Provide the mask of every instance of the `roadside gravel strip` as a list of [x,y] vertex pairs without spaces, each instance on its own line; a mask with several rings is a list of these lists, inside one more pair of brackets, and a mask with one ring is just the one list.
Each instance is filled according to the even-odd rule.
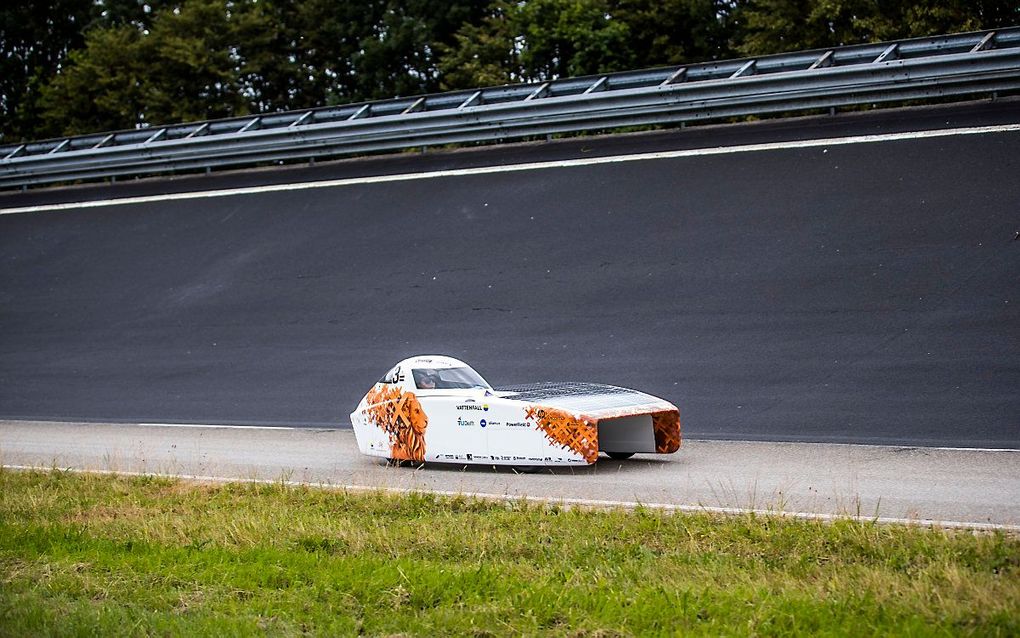
[[679,453],[668,457],[641,454],[626,462],[603,459],[593,466],[519,475],[511,470],[436,464],[425,469],[391,467],[358,453],[352,430],[156,424],[111,424],[22,421],[0,421],[0,463],[9,468],[37,467],[110,472],[171,475],[211,481],[238,480],[278,481],[366,490],[422,491],[502,499],[526,499],[598,507],[637,506],[732,513],[752,510],[821,519],[847,515],[890,522],[938,523],[944,526],[1020,531],[1020,451],[832,444],[687,440]]

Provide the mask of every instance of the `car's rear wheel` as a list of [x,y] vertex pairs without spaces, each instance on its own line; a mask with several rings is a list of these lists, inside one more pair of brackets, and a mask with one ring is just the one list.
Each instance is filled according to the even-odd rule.
[[609,457],[615,460],[624,460],[628,459],[634,455],[634,452],[607,452]]

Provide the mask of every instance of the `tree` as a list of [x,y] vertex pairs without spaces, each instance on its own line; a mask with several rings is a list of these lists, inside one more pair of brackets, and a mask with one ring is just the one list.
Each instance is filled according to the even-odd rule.
[[141,29],[148,29],[156,16],[168,7],[172,10],[176,3],[172,0],[96,0],[93,5],[92,27],[98,26],[109,27],[124,25],[133,25]]
[[451,89],[551,79],[730,57],[735,54],[754,55],[956,31],[999,27],[1020,22],[1020,4],[1001,0],[444,0],[44,0],[40,3],[23,2],[0,6],[0,134],[4,141],[312,107]]
[[973,2],[962,0],[831,0],[738,0],[733,12],[734,48],[745,55],[758,55],[803,49],[824,48],[844,45],[1001,27],[1013,24],[1020,20],[1020,4],[1002,0],[980,0]]
[[366,2],[326,0],[275,0],[274,4],[292,4],[292,54],[297,66],[296,91],[289,103],[294,107],[301,108],[351,102],[362,98],[354,65],[363,48],[362,42],[380,20],[385,4],[383,0],[370,0]]
[[672,65],[724,57],[730,54],[728,12],[731,3],[725,0],[530,0],[518,3],[499,1],[491,5],[480,22],[466,24],[457,32],[454,45],[443,48],[440,64],[443,86],[447,88],[464,88],[518,81],[537,81],[567,76],[592,74],[655,66]]
[[5,142],[28,139],[36,136],[41,123],[38,103],[40,87],[58,70],[70,51],[82,45],[84,40],[82,32],[92,20],[92,3],[88,0],[50,0],[37,2],[10,2],[0,6],[0,110],[0,140]]
[[228,0],[189,0],[178,9],[161,12],[155,19],[147,36],[142,38],[142,58],[151,62],[145,81],[145,121],[152,124],[233,116],[249,113],[248,103],[241,94],[238,79],[240,63],[236,49],[238,21],[250,11],[251,3],[235,3]]
[[519,54],[515,47],[516,7],[508,2],[500,1],[490,5],[480,23],[466,23],[455,33],[453,44],[439,45],[439,67],[442,89],[465,89],[483,86],[495,86],[524,80],[518,58]]
[[732,57],[732,52],[729,48],[728,17],[731,2],[724,0],[617,0],[611,13],[614,17],[628,26],[631,61],[631,68],[639,68],[680,64]]
[[71,54],[68,63],[41,92],[44,123],[48,130],[68,135],[108,129],[232,116],[248,112],[248,105],[241,95],[234,34],[239,18],[245,12],[243,7],[230,8],[226,0],[190,0],[179,8],[161,12],[147,31],[131,23],[88,31],[84,48]]
[[45,123],[41,101],[43,87],[68,64],[70,53],[85,46],[87,32],[92,29],[132,24],[139,28],[147,28],[166,0],[42,0],[37,2],[14,1],[0,5],[0,141],[24,140],[59,134],[63,127]]
[[136,27],[124,25],[117,27],[93,30],[86,39],[86,48],[71,52],[67,66],[42,89],[40,100],[42,123],[40,128],[47,136],[64,135],[132,127],[142,120],[144,108],[144,79],[147,72],[141,53],[141,33]]
[[520,61],[524,76],[534,80],[546,80],[571,76],[610,72],[627,68],[632,58],[629,49],[629,28],[625,23],[613,19],[608,2],[604,0],[532,0],[521,5],[518,21],[521,36]]
[[357,91],[363,98],[371,99],[438,91],[440,87],[437,50],[454,43],[456,31],[464,24],[478,21],[485,7],[485,0],[450,2],[439,0],[409,0],[402,2],[392,0],[387,2],[380,18],[370,33],[361,40],[361,51],[353,58]]
[[632,56],[628,44],[629,30],[626,24],[613,18],[608,0],[530,0],[519,3],[498,2],[490,7],[480,24],[465,24],[455,36],[455,44],[444,48],[439,67],[443,74],[443,85],[464,87],[516,81],[540,81],[575,75],[602,73],[627,68]]
[[1020,22],[1020,4],[1014,1],[992,0],[927,0],[918,1],[894,0],[879,3],[874,22],[868,26],[875,34],[874,40],[885,40],[934,35],[938,34],[988,29],[1012,26]]

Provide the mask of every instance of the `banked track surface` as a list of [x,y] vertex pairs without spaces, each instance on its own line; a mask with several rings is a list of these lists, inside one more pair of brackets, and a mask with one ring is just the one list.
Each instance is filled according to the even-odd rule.
[[821,146],[375,184],[0,216],[0,414],[7,417],[231,423],[340,424],[371,382],[398,358],[420,352],[444,352],[470,361],[495,384],[554,378],[597,381],[638,387],[680,405],[686,433],[695,437],[1020,447],[1020,301],[1016,297],[1020,242],[1013,242],[1020,200],[1020,134],[1015,131],[825,147]]

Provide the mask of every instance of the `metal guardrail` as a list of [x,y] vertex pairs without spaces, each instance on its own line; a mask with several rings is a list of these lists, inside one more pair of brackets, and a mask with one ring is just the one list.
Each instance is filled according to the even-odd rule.
[[672,67],[394,99],[341,106],[88,135],[0,147],[0,187],[254,164],[278,160],[303,159],[443,144],[485,141],[585,130],[697,120],[1020,89],[1020,26],[1004,29]]

